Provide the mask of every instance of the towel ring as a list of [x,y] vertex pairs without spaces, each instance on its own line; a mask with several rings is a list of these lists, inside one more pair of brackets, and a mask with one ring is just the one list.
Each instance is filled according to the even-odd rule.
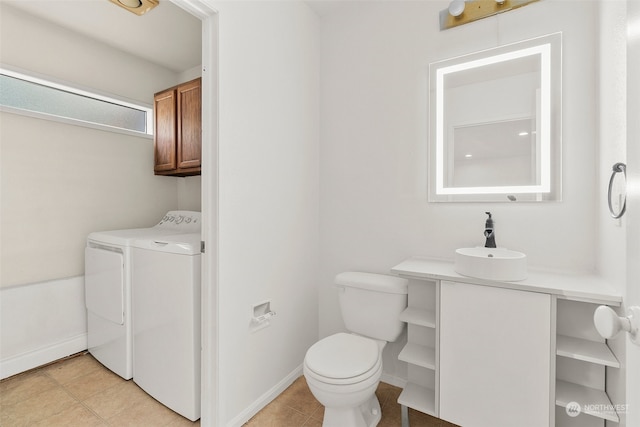
[[625,195],[621,210],[617,213],[614,210],[612,204],[612,190],[613,184],[616,174],[623,173],[626,182],[626,164],[620,162],[615,164],[614,164],[612,168],[613,172],[610,179],[608,189],[608,205],[611,215],[614,219],[618,219],[622,217],[626,210],[626,195]]

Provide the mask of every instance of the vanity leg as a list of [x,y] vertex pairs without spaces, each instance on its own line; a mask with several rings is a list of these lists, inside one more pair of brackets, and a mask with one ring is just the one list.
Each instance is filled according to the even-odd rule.
[[410,427],[409,423],[408,408],[407,406],[403,405],[401,405],[401,417],[402,427]]

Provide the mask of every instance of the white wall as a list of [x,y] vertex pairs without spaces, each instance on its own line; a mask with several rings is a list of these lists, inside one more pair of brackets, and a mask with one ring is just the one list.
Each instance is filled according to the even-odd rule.
[[190,177],[179,178],[177,183],[178,209],[183,210],[201,211],[201,195],[202,189],[201,176],[192,176]]
[[[83,249],[87,233],[98,230],[152,226],[166,211],[178,207],[177,178],[155,177],[153,173],[153,143],[151,139],[124,135],[6,113],[1,113],[2,189],[2,286],[30,283],[84,274]],[[174,73],[108,47],[2,4],[1,31],[2,46],[0,61],[5,64],[83,86],[152,104],[153,93],[174,84],[176,77]],[[120,79],[121,75],[139,75],[139,79]]]
[[626,102],[627,98],[626,71],[626,1],[604,1],[600,3],[599,23],[600,31],[599,54],[598,103],[598,168],[597,210],[598,214],[598,269],[604,277],[609,278],[616,288],[622,292],[625,279],[625,257],[620,255],[625,248],[626,216],[619,220],[612,219],[607,206],[607,191],[613,164],[626,161]]
[[167,210],[178,208],[176,179],[165,181],[153,175],[153,142],[137,137],[121,135],[2,112],[2,128],[0,132],[2,155],[2,286],[31,283],[84,274],[84,247],[87,235],[92,231],[150,226],[155,224]]
[[[302,2],[279,1],[229,2],[212,3],[218,11],[219,115],[218,179],[219,187],[218,291],[219,355],[219,426],[239,426],[299,374],[306,349],[317,340],[318,322],[317,284],[318,234],[319,35],[317,16]],[[276,314],[268,327],[252,333],[250,329],[252,306],[269,299]]]
[[[594,171],[597,165],[596,89],[597,3],[590,1],[572,2],[548,0],[449,30],[439,31],[438,12],[448,6],[448,1],[398,1],[356,2],[324,17],[321,24],[321,196],[320,335],[324,336],[343,328],[333,278],[340,271],[355,270],[388,273],[390,268],[407,257],[421,255],[452,260],[455,248],[483,244],[484,211],[491,211],[495,219],[497,244],[527,253],[530,266],[581,271],[595,271],[598,238],[595,187],[601,183]],[[427,203],[428,103],[427,95],[428,67],[430,62],[563,30],[563,201],[543,203]],[[394,361],[401,344],[394,344],[385,350],[385,374],[402,377],[407,374]]]

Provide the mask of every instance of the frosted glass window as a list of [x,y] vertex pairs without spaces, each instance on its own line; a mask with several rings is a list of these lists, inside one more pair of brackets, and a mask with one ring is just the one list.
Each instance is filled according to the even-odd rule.
[[149,117],[151,110],[143,107],[138,108],[128,105],[119,104],[117,100],[108,100],[96,98],[69,90],[65,90],[42,83],[38,83],[2,73],[0,77],[0,105],[14,109],[86,123],[150,134],[152,126],[149,126]]

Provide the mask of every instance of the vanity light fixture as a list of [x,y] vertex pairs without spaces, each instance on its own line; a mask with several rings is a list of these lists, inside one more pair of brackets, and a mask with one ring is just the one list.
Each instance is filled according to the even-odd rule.
[[448,8],[448,11],[451,16],[458,17],[464,12],[465,6],[465,1],[463,0],[452,0]]
[[159,0],[108,0],[111,2],[137,15],[142,15],[155,7],[159,4]]
[[129,8],[139,8],[142,4],[141,0],[118,0],[120,4],[121,4]]
[[440,29],[443,30],[451,28],[491,16],[521,7],[539,0],[470,0],[466,1],[462,0],[452,0],[448,8],[440,12]]

